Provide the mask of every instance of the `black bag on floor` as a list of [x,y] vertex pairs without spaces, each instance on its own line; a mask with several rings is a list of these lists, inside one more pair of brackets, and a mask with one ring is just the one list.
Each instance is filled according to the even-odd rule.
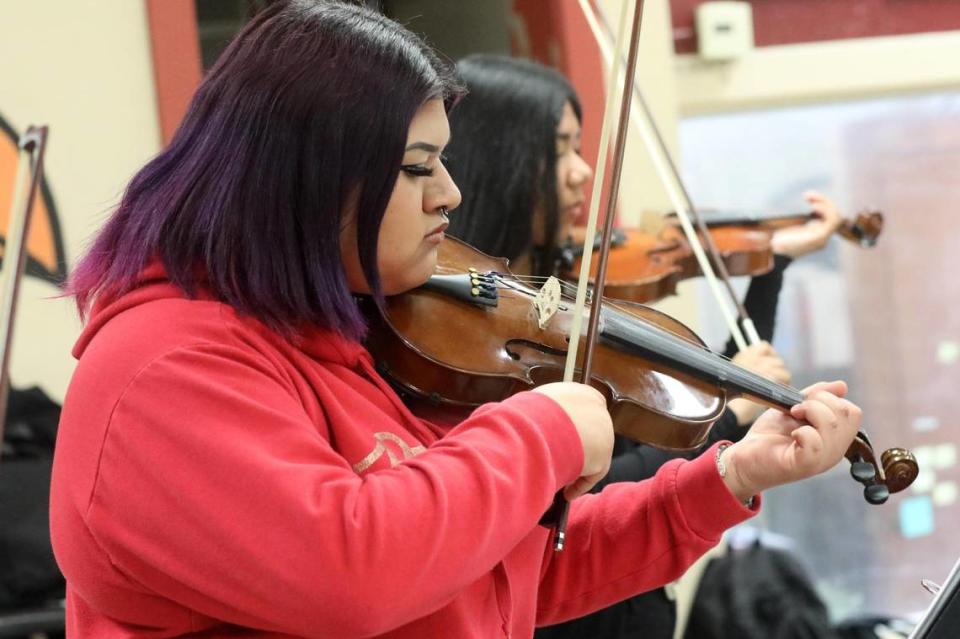
[[816,592],[802,565],[788,553],[756,544],[747,549],[731,551],[728,555],[713,559],[706,568],[695,597],[684,639],[837,639],[824,604]]
[[3,453],[0,462],[0,610],[16,610],[43,604],[64,597],[65,582],[55,562],[50,541],[49,522],[49,504],[50,474],[60,406],[51,400],[37,387],[24,390],[11,389],[3,438]]

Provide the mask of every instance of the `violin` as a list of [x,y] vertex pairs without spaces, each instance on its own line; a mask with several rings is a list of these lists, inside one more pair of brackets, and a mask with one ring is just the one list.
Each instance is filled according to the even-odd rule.
[[[674,213],[667,213],[663,227],[655,235],[636,229],[617,229],[611,243],[605,292],[610,297],[644,303],[654,301],[676,293],[676,286],[681,280],[701,275],[700,267]],[[774,254],[771,243],[772,233],[778,229],[803,224],[817,217],[813,212],[768,216],[748,213],[702,212],[704,221],[727,271],[732,276],[757,276],[768,272],[773,268]],[[837,230],[837,234],[863,247],[874,247],[883,227],[883,214],[875,210],[863,210],[852,219],[846,219]],[[559,270],[564,279],[574,281],[579,272],[581,251],[568,246],[561,250]],[[596,267],[595,262],[590,275],[595,277]],[[594,251],[600,250],[595,242]]]
[[[814,212],[807,212],[767,215],[760,213],[715,211],[705,210],[700,212],[707,227],[714,231],[722,229],[752,228],[771,232],[781,228],[802,224],[819,218]],[[855,217],[844,219],[835,232],[845,239],[866,248],[874,247],[883,229],[884,218],[881,211],[874,209],[864,209],[857,213]],[[674,211],[666,215],[667,220],[677,226],[677,216]]]
[[[387,299],[383,308],[369,313],[371,323],[367,346],[384,376],[408,393],[440,405],[464,408],[499,400],[532,387],[562,379],[574,306],[569,293],[572,287],[553,279],[554,287],[510,273],[506,259],[490,257],[450,237],[440,245],[437,272],[421,287]],[[693,331],[669,316],[637,303],[604,299],[599,302],[600,322],[590,383],[606,396],[615,431],[637,442],[668,449],[685,450],[696,448],[705,441],[710,428],[723,412],[728,398],[740,396],[786,411],[804,400],[801,392],[758,375],[709,350]],[[871,504],[883,503],[890,494],[907,488],[919,470],[911,452],[894,448],[877,457],[868,439],[861,433],[846,452],[854,479],[863,484],[865,497]]]
[[[633,228],[623,229],[615,229],[611,244],[605,290],[608,297],[642,303],[660,299],[676,292],[676,286],[684,276],[685,259],[692,258],[692,252],[683,237],[668,239]],[[560,251],[558,270],[564,280],[575,282],[581,266],[582,246],[573,246],[568,242]],[[591,285],[596,275],[597,265],[594,260],[591,269]],[[594,252],[600,249],[598,236],[594,244]]]

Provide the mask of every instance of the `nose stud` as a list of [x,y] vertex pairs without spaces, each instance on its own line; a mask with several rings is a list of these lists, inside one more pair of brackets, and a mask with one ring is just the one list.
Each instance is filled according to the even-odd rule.
[[444,222],[448,222],[449,220],[449,212],[446,206],[440,208],[440,212]]

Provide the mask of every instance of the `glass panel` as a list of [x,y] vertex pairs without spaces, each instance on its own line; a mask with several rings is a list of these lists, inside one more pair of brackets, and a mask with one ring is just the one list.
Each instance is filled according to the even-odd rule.
[[[689,118],[681,126],[682,163],[696,204],[701,207],[760,209],[771,212],[805,211],[802,191],[815,188],[832,196],[848,216],[869,205],[885,213],[885,228],[875,249],[862,249],[834,237],[827,250],[801,258],[786,271],[774,343],[791,367],[797,387],[822,379],[845,378],[850,384],[850,397],[864,408],[864,425],[878,451],[897,445],[914,450],[922,469],[916,484],[881,507],[866,505],[845,463],[826,476],[770,492],[761,524],[793,546],[810,568],[835,618],[871,612],[909,614],[924,610],[931,598],[919,585],[921,577],[941,582],[960,553],[956,415],[960,396],[960,239],[955,190],[960,181],[960,92]],[[714,304],[701,284],[704,336],[713,346],[721,346],[727,337]]]

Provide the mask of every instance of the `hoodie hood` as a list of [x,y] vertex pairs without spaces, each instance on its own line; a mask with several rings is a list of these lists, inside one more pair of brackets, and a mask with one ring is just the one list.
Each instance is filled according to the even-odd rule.
[[192,299],[179,287],[170,281],[162,264],[155,260],[143,270],[135,288],[119,296],[103,295],[96,300],[82,332],[72,350],[73,357],[79,359],[102,328],[119,315],[148,304],[166,300],[192,300],[217,304],[220,316],[239,323],[273,340],[286,341],[316,360],[333,363],[355,368],[363,364],[373,366],[372,357],[360,343],[346,338],[328,329],[317,327],[305,327],[291,338],[286,338],[271,329],[255,318],[240,315],[230,306],[217,300],[208,289],[202,287]]

